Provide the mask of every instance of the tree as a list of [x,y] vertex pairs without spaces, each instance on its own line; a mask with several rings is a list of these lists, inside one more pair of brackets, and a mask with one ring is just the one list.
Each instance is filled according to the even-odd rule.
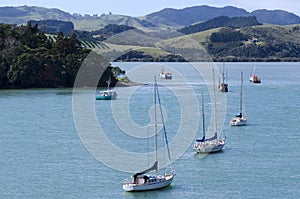
[[12,84],[14,88],[19,87],[26,88],[35,87],[42,83],[41,82],[40,76],[41,64],[33,54],[28,53],[24,53],[18,57],[16,61],[12,64],[8,73],[9,82]]

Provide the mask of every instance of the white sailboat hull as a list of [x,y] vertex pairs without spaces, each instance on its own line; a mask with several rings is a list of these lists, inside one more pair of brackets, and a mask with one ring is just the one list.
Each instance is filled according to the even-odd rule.
[[232,118],[232,120],[230,121],[230,125],[233,126],[245,126],[246,124],[247,119],[245,117],[239,118],[240,117],[236,117]]
[[[241,80],[240,97],[240,110],[239,115],[234,116],[231,120],[230,123],[231,126],[242,126],[246,125],[246,122],[247,120],[245,116],[243,116],[243,110],[242,112],[243,105],[242,101],[243,97],[242,93],[243,89],[243,72],[241,72]],[[251,79],[250,80],[251,82]]]
[[161,79],[172,79],[172,73],[161,73],[160,76]]
[[173,179],[173,178],[175,175],[176,174],[172,174],[170,175],[169,175],[158,177],[156,181],[152,182],[147,182],[142,184],[138,183],[126,182],[123,184],[123,189],[126,191],[143,191],[159,189],[164,188],[168,186],[172,183]]
[[251,76],[249,79],[250,82],[255,83],[261,83],[261,81],[259,77],[257,76]]
[[194,146],[194,150],[198,153],[214,153],[222,151],[223,148],[225,144],[225,140],[223,139],[224,140],[220,140],[216,142],[210,142],[200,143],[196,143]]

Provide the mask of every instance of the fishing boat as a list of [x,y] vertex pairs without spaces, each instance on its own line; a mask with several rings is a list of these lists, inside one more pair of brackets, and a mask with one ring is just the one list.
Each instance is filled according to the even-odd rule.
[[259,76],[255,74],[256,69],[255,66],[251,74],[249,80],[251,81],[249,82],[256,83],[261,83],[261,80]]
[[221,82],[219,82],[219,91],[222,92],[228,92],[228,85],[229,84],[225,83],[225,75],[224,68],[225,70],[225,65],[223,62],[223,70],[221,76]]
[[112,100],[116,99],[117,95],[116,91],[112,89],[110,89],[110,85],[111,81],[110,76],[107,82],[106,80],[107,86],[106,90],[100,91],[99,94],[96,95],[96,100]]
[[160,77],[162,79],[170,79],[171,81],[172,77],[172,73],[170,72],[165,72],[164,70],[164,66],[161,70]]
[[[225,144],[225,138],[220,139],[218,134],[216,116],[216,104],[215,87],[215,83],[213,83],[214,91],[214,128],[215,132],[213,136],[211,137],[206,138],[205,125],[204,106],[204,102],[203,93],[202,96],[202,127],[203,135],[201,139],[196,139],[196,141],[193,147],[194,150],[198,153],[213,153],[222,151],[223,148]],[[215,81],[214,73],[214,69],[213,72],[213,81]]]
[[247,118],[246,120],[246,118],[243,114],[243,109],[242,111],[243,107],[242,100],[243,99],[242,95],[243,87],[243,72],[241,72],[241,79],[240,96],[240,113],[231,119],[230,124],[232,126],[242,126],[246,125]]
[[169,152],[168,142],[165,125],[164,124],[163,115],[159,94],[158,87],[156,82],[156,78],[155,77],[154,84],[154,128],[155,150],[155,160],[153,166],[143,171],[134,174],[131,181],[126,180],[123,184],[123,189],[130,192],[135,191],[143,191],[159,189],[164,188],[170,185],[172,182],[175,175],[173,168],[171,168],[171,172],[167,174],[166,169],[164,173],[165,174],[159,174],[158,162],[157,157],[157,121],[156,117],[157,109],[156,111],[157,98],[158,100],[158,104],[160,108],[160,115],[161,115],[164,134],[166,144],[168,152],[168,157],[170,162],[171,162],[170,151]]

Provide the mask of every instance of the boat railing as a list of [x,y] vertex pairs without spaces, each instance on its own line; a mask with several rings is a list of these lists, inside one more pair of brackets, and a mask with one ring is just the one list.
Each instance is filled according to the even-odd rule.
[[123,183],[124,184],[129,184],[134,183],[129,179],[128,178],[124,180]]

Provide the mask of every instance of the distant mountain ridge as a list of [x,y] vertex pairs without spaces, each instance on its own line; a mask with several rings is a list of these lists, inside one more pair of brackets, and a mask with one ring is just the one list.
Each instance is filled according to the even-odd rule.
[[160,19],[168,19],[170,23],[174,23],[178,25],[185,26],[190,25],[197,22],[204,21],[217,17],[221,16],[236,17],[243,16],[249,14],[246,10],[230,6],[229,6],[222,8],[217,8],[208,6],[204,5],[206,6],[199,6],[191,7],[180,9],[175,9],[167,8],[157,12],[152,13],[146,16],[146,19],[153,23],[160,23]]
[[56,8],[48,8],[33,6],[25,6],[13,7],[9,6],[11,7],[0,7],[0,22],[3,23],[20,24],[25,23],[30,20],[54,20],[69,21],[74,19],[74,17],[69,13]]
[[271,11],[269,10],[264,9],[260,10],[257,10],[250,13],[255,16],[260,23],[266,23],[280,25],[287,25],[296,24],[300,23],[300,17],[292,13],[286,11],[280,10],[275,10]]
[[47,8],[34,6],[4,7],[0,7],[0,23],[15,24],[24,24],[31,20],[50,20],[69,21],[73,22],[76,30],[97,30],[110,24],[114,24],[132,26],[138,28],[159,28],[163,27],[167,28],[172,27],[178,28],[193,25],[196,23],[202,22],[221,16],[233,17],[248,16],[255,16],[259,23],[266,23],[278,25],[287,25],[300,23],[300,17],[292,13],[282,10],[265,10],[265,9],[249,12],[244,9],[231,6],[222,7],[220,8],[207,6],[206,4],[201,6],[197,6],[180,9],[166,8],[156,12],[147,15],[143,17],[135,17],[120,15],[116,15],[111,13],[98,15],[84,15],[76,13],[72,14],[63,11],[56,8]]
[[250,16],[255,16],[260,23],[267,23],[277,25],[287,25],[300,23],[300,17],[292,13],[282,10],[257,10],[250,13],[243,9],[230,6],[228,6],[221,8],[211,7],[206,5],[204,6],[197,6],[180,9],[172,9],[168,8],[157,12],[152,13],[146,16],[146,19],[151,22],[157,24],[162,22],[164,23],[168,18],[168,23],[172,24],[176,24],[186,26],[199,22],[208,20],[216,17],[223,16],[231,17]]

